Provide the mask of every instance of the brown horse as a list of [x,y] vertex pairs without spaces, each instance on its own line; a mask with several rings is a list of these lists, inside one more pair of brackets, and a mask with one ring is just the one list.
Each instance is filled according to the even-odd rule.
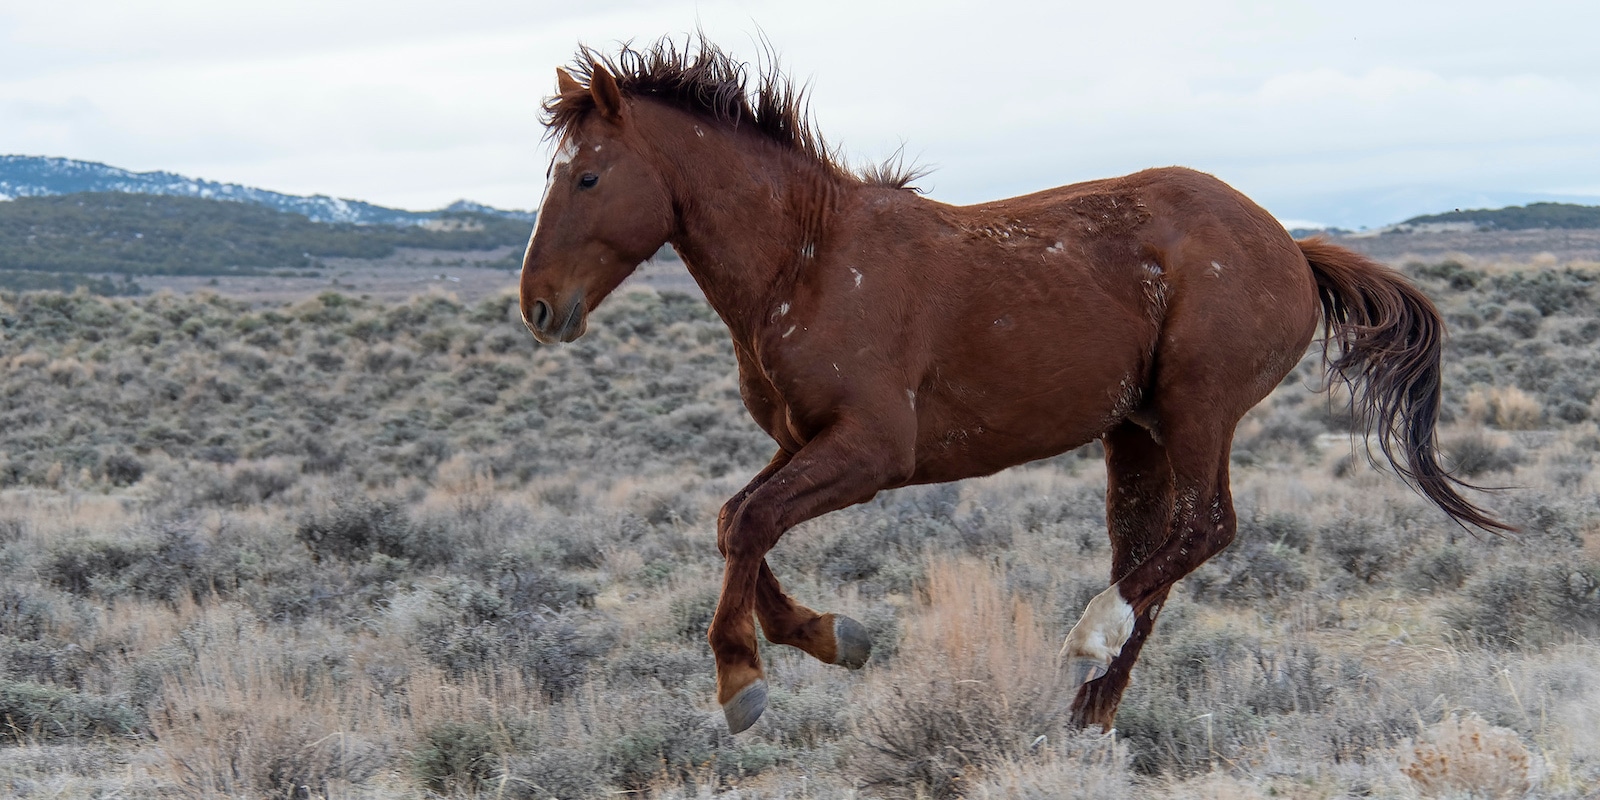
[[805,520],[868,500],[884,489],[984,475],[1100,440],[1105,446],[1112,585],[1090,603],[1064,644],[1082,682],[1072,710],[1077,723],[1110,726],[1134,662],[1173,583],[1229,544],[1236,530],[1228,476],[1231,439],[1239,419],[1278,384],[1306,351],[1320,319],[1337,353],[1329,375],[1351,383],[1356,407],[1398,471],[1453,519],[1487,529],[1508,529],[1460,495],[1435,450],[1442,322],[1428,299],[1391,270],[1319,239],[1295,242],[1266,211],[1212,176],[1180,168],[1156,169],[963,208],[940,204],[904,188],[908,177],[881,168],[862,178],[841,168],[809,126],[798,91],[774,72],[747,88],[745,67],[703,40],[680,47],[667,40],[607,57],[581,47],[573,73],[557,69],[559,94],[546,102],[547,127],[559,145],[521,273],[520,298],[524,322],[540,342],[569,342],[584,334],[588,313],[664,243],[671,243],[732,335],[746,409],[778,445],[770,464],[722,508],[716,538],[726,562],[720,601],[708,635],[716,660],[719,699],[732,732],[744,730],[763,712],[767,696],[751,612],[769,639],[853,669],[867,661],[871,642],[859,622],[799,605],[783,591],[764,557],[785,532]]

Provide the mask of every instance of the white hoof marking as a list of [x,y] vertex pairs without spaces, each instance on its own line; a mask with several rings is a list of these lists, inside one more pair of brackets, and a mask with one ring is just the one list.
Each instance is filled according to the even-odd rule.
[[1069,657],[1092,658],[1108,664],[1118,655],[1133,631],[1135,616],[1134,610],[1121,596],[1115,584],[1095,597],[1088,605],[1083,615],[1068,634],[1062,648],[1061,655]]

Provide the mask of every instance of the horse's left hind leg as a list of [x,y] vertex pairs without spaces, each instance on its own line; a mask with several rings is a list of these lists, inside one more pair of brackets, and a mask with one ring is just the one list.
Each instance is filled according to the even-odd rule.
[[[1172,478],[1172,509],[1165,538],[1105,591],[1093,598],[1063,644],[1063,655],[1104,665],[1107,678],[1113,665],[1122,662],[1131,667],[1143,640],[1134,641],[1142,627],[1146,635],[1153,621],[1150,616],[1165,600],[1172,585],[1232,541],[1236,523],[1227,482],[1228,430],[1218,425],[1196,424],[1195,420],[1168,414],[1163,430]],[[1123,677],[1120,685],[1114,680],[1082,697],[1085,703],[1097,695],[1099,709],[1084,709],[1075,714],[1081,721],[1097,721],[1107,727],[1126,681]],[[1087,718],[1093,710],[1099,719]]]
[[[1172,512],[1172,473],[1165,449],[1142,427],[1126,421],[1104,436],[1107,470],[1106,516],[1113,555],[1110,580],[1114,585],[1160,546],[1168,534]],[[1154,614],[1139,615],[1129,639],[1100,676],[1081,685],[1072,707],[1073,722],[1080,726],[1094,725],[1110,726],[1144,642],[1154,626]],[[1158,608],[1165,600],[1165,594],[1151,608]]]

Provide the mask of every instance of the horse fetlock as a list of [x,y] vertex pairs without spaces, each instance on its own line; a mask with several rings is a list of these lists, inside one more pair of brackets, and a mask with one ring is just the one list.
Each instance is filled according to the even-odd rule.
[[1090,659],[1107,666],[1118,655],[1132,633],[1135,621],[1135,609],[1121,597],[1118,586],[1113,585],[1090,601],[1083,615],[1066,637],[1061,653],[1065,657]]

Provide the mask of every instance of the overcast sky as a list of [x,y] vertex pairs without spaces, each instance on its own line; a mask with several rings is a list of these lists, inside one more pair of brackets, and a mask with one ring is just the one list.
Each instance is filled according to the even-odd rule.
[[1600,204],[1600,2],[1550,2],[1126,2],[688,2],[456,0],[452,2],[301,0],[0,0],[0,153],[62,156],[305,194],[322,193],[414,209],[436,208],[463,197],[511,209],[536,205],[548,157],[536,108],[579,41],[602,48],[700,28],[733,54],[753,61],[762,32],[780,52],[787,72],[809,82],[817,126],[855,161],[877,160],[898,147],[936,170],[922,183],[936,199],[965,204],[1158,165],[1183,164],[1215,173],[1287,221],[1375,227],[1419,213],[1551,198]]

